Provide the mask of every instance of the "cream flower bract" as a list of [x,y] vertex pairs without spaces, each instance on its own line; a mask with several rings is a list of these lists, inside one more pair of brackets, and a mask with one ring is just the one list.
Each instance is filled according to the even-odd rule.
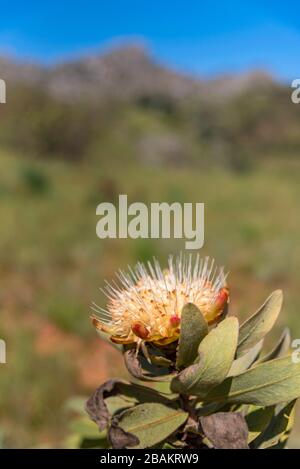
[[210,325],[219,319],[228,301],[228,290],[226,286],[226,278],[222,268],[215,267],[214,262],[207,257],[203,260],[197,255],[194,261],[192,255],[186,256],[181,255],[174,259],[170,255],[168,263],[168,269],[162,270],[157,260],[146,264],[138,263],[134,269],[129,268],[128,272],[119,271],[117,275],[118,281],[106,282],[106,286],[103,291],[108,298],[107,308],[103,309],[93,303],[92,309],[96,312],[98,316],[92,316],[93,324],[99,329],[109,334],[113,342],[125,344],[145,342],[152,342],[158,345],[168,344],[178,339],[180,331],[180,319],[183,306],[187,303],[194,303],[200,310]]

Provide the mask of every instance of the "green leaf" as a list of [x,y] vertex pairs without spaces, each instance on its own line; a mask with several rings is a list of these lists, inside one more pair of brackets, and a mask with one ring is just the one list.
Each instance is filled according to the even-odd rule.
[[290,334],[289,328],[285,328],[278,342],[272,351],[270,352],[261,359],[256,363],[260,363],[275,359],[275,358],[279,358],[283,356],[289,351],[291,339]]
[[186,367],[193,363],[197,357],[198,353],[198,347],[201,341],[208,333],[208,326],[204,317],[198,308],[193,303],[188,303],[183,307],[181,315],[180,333],[176,364],[177,368],[181,368]]
[[234,317],[229,317],[222,322],[204,338],[199,347],[199,362],[185,369],[174,378],[171,383],[171,391],[180,393],[196,395],[202,398],[212,388],[224,380],[232,364],[236,350],[238,335],[238,320]]
[[292,363],[291,355],[287,357],[278,359],[265,363],[260,364],[237,376],[227,378],[225,381],[214,389],[206,396],[205,401],[210,402],[223,402],[247,404],[254,404],[260,406],[270,406],[279,403],[292,400],[300,396],[300,363]]
[[133,383],[129,383],[124,381],[118,384],[117,391],[122,395],[118,397],[121,397],[129,399],[133,399],[137,403],[144,403],[151,402],[164,404],[170,406],[175,405],[172,401],[172,395],[168,395],[158,391],[151,387],[144,386]]
[[268,298],[255,314],[242,324],[240,328],[237,352],[237,357],[239,357],[245,353],[264,337],[272,328],[280,312],[283,298],[281,290],[275,290]]
[[155,445],[164,440],[178,429],[186,421],[188,414],[180,409],[171,408],[162,404],[152,403],[144,403],[137,406],[122,413],[117,419],[114,424],[121,428],[127,434],[134,435],[140,442],[133,448],[147,448]]
[[288,437],[293,425],[295,408],[295,399],[287,404],[276,409],[275,414],[272,419],[269,425],[261,436],[255,442],[255,447],[262,449],[273,447],[283,448],[287,441]]
[[266,429],[270,422],[274,414],[274,406],[266,407],[264,408],[256,406],[250,406],[247,413],[245,417],[249,431],[248,439],[248,443],[250,443],[254,440]]
[[132,406],[136,404],[137,401],[138,400],[130,397],[126,397],[125,395],[117,395],[113,396],[110,396],[104,400],[107,407],[108,411],[110,415],[113,415],[126,409],[127,408]]
[[[91,419],[98,424],[100,431],[107,427],[109,421],[112,413],[114,413],[118,410],[120,410],[120,404],[122,409],[130,406],[134,403],[147,402],[160,402],[172,406],[173,402],[168,397],[163,395],[154,389],[120,380],[109,380],[101,385],[90,397],[86,403],[86,410]],[[112,397],[117,395],[118,397],[117,401]]]
[[232,365],[228,374],[228,376],[235,376],[247,370],[255,361],[258,357],[263,345],[263,340],[259,342],[247,352],[243,355],[235,360],[232,364]]

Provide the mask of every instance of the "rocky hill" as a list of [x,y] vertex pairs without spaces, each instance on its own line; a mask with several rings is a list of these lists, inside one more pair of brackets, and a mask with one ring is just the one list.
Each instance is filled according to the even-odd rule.
[[101,54],[85,56],[72,61],[68,61],[49,67],[45,67],[35,63],[24,63],[6,57],[0,59],[0,77],[14,83],[32,84],[39,83],[53,95],[68,100],[93,99],[136,99],[147,96],[165,96],[172,99],[179,100],[183,98],[200,96],[204,98],[229,97],[254,87],[268,86],[273,83],[272,77],[263,72],[255,72],[239,75],[225,76],[212,80],[206,80],[186,75],[168,68],[156,61],[147,50],[137,44],[111,49]]

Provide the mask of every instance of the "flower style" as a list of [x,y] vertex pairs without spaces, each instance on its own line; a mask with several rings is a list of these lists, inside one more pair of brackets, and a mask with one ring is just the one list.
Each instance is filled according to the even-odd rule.
[[134,269],[130,268],[127,273],[120,270],[117,275],[119,282],[106,283],[106,287],[103,291],[108,298],[107,310],[102,308],[93,303],[92,309],[98,314],[91,317],[96,328],[110,335],[113,342],[123,344],[151,342],[157,345],[165,345],[177,340],[179,336],[181,313],[183,306],[188,303],[194,303],[200,310],[209,325],[215,323],[221,316],[229,300],[229,291],[226,285],[226,277],[222,268],[215,267],[214,261],[207,257],[203,260],[197,255],[194,263],[192,255],[186,256],[180,255],[174,259],[171,255],[168,262],[168,269],[162,270],[157,260],[146,264],[138,263]]

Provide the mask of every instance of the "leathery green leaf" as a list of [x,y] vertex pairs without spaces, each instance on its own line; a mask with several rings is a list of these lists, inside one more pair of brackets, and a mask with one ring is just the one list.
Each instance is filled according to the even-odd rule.
[[206,395],[209,390],[224,380],[232,364],[236,350],[238,335],[238,320],[234,317],[229,317],[222,322],[205,337],[200,344],[199,349],[199,362],[185,369],[174,378],[171,383],[171,391],[180,393],[196,395],[200,397]]
[[254,446],[257,448],[263,449],[271,447],[284,448],[293,425],[294,420],[295,406],[295,400],[294,400],[278,408],[276,408],[275,413],[270,423],[266,429],[262,434],[254,443]]
[[270,422],[274,414],[274,406],[264,407],[250,406],[248,410],[247,415],[245,415],[245,420],[246,420],[249,432],[248,437],[248,443],[250,443],[254,440],[266,429]]
[[281,290],[275,290],[268,298],[255,314],[245,321],[240,328],[237,352],[237,358],[245,353],[264,337],[272,328],[280,312],[282,304],[283,296]]
[[119,417],[118,424],[124,431],[137,437],[140,443],[133,448],[145,448],[150,447],[164,440],[178,429],[186,421],[188,414],[180,409],[174,409],[162,404],[152,403],[146,403],[127,410]]
[[183,307],[181,315],[180,333],[176,364],[177,368],[181,368],[186,367],[193,363],[197,357],[198,353],[198,347],[203,338],[208,334],[208,326],[206,321],[200,310],[193,303],[188,303]]
[[285,328],[278,342],[272,350],[266,355],[261,358],[258,362],[259,363],[266,362],[283,356],[289,351],[291,340],[290,332],[288,328]]
[[300,363],[293,363],[290,356],[257,365],[243,373],[237,376],[229,377],[206,396],[205,401],[210,402],[224,402],[246,404],[254,404],[260,406],[269,406],[283,402],[290,401],[300,396]]
[[258,357],[262,348],[263,342],[263,340],[259,342],[247,352],[245,354],[233,361],[232,365],[228,374],[228,376],[234,376],[239,374],[247,370],[255,361]]

